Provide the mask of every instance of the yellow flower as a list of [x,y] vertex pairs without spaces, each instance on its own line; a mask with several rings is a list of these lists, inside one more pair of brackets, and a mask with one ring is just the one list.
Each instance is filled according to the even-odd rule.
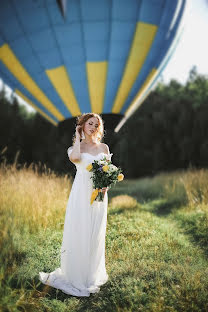
[[91,196],[91,205],[97,196],[99,191],[99,190],[100,189],[94,189]]
[[109,166],[107,165],[105,165],[102,167],[103,171],[107,172],[109,168]]
[[92,167],[93,169],[92,164],[90,164],[85,168],[89,171],[91,171]]
[[121,173],[122,174],[119,174],[117,178],[119,180],[117,181],[122,181],[124,177],[125,176]]

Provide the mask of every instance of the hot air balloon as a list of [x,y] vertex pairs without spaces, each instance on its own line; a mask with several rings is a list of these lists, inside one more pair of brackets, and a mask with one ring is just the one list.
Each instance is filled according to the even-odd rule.
[[0,76],[13,90],[52,124],[58,125],[87,112],[94,112],[111,121],[111,125],[117,131],[141,104],[152,89],[171,56],[180,38],[180,30],[187,0],[64,0],[2,0],[0,6]]

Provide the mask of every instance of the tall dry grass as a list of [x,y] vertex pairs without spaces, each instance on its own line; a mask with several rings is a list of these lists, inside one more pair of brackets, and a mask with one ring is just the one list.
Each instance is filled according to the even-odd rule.
[[[13,312],[17,310],[13,307],[20,307],[26,296],[27,291],[25,290],[26,286],[22,284],[21,278],[16,272],[24,261],[27,250],[27,245],[31,237],[41,230],[43,234],[47,228],[57,230],[63,227],[66,204],[72,184],[72,178],[70,175],[58,176],[44,165],[32,163],[29,167],[23,166],[17,163],[18,155],[17,153],[13,164],[8,164],[5,159],[0,165],[0,251],[1,249],[0,258],[1,267],[0,274],[0,297],[2,297],[0,304],[0,309],[7,307],[7,311],[10,311],[10,306]],[[30,297],[30,303],[34,299]]]
[[186,191],[186,195],[188,199],[188,204],[191,209],[199,208],[207,210],[208,204],[208,169],[192,169],[188,171],[181,177],[181,181]]
[[171,198],[179,201],[183,205],[185,205],[188,210],[201,211],[208,211],[208,169],[205,168],[201,169],[193,168],[189,168],[191,169],[177,171],[173,173],[162,174],[155,177],[157,183],[161,184],[163,189],[162,196],[165,198],[170,200]]
[[1,223],[1,232],[4,236],[5,234],[11,226],[26,229],[31,233],[35,232],[40,228],[52,227],[57,228],[62,220],[66,206],[66,202],[68,198],[72,184],[73,178],[68,174],[61,176],[56,175],[52,170],[44,165],[40,171],[40,164],[36,164],[32,163],[28,168],[26,165],[20,166],[17,162],[17,156],[13,164],[8,164],[4,160],[0,165],[0,210],[4,220]]

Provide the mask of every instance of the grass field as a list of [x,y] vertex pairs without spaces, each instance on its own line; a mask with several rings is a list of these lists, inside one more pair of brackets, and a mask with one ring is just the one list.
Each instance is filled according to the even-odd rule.
[[102,286],[100,292],[87,297],[80,298],[67,295],[58,290],[42,284],[38,278],[38,271],[52,271],[59,266],[59,253],[62,237],[66,205],[73,180],[68,176],[57,176],[50,170],[46,168],[44,173],[40,174],[37,166],[24,167],[20,169],[16,163],[10,166],[3,162],[0,168],[0,201],[1,227],[0,244],[1,252],[0,259],[1,263],[0,274],[0,311],[7,311],[103,311],[107,312],[122,311],[134,311],[175,312],[208,311],[208,170],[196,170],[192,169],[168,174],[162,173],[156,177],[134,180],[124,180],[108,192],[109,199],[107,232],[106,237],[106,268],[109,275],[109,281]]

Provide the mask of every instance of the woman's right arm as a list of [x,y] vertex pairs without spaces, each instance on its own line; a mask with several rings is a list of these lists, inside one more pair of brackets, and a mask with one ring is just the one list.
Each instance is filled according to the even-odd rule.
[[70,148],[70,155],[69,153],[68,151],[69,158],[71,161],[75,163],[80,161],[81,157],[80,148],[80,134],[79,132],[80,126],[77,126],[76,129],[76,139],[74,144],[72,148],[71,150]]

